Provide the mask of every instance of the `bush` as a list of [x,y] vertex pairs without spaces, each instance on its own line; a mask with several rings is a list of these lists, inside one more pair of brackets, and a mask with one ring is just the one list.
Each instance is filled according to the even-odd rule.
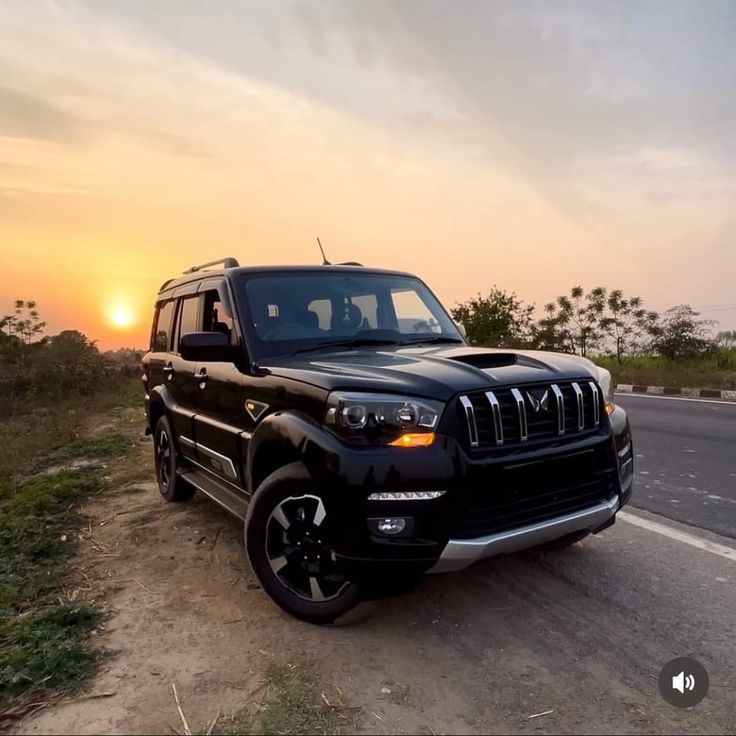
[[80,332],[73,330],[68,330],[29,345],[7,335],[0,345],[0,415],[22,413],[28,403],[38,399],[48,402],[71,396],[86,396],[115,389],[117,385],[127,381],[132,371],[131,367],[107,360],[98,350],[95,344]]

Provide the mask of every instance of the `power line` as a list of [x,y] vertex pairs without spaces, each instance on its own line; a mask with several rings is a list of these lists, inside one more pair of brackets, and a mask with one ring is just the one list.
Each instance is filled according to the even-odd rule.
[[736,305],[724,306],[719,307],[707,308],[695,308],[695,311],[707,313],[708,312],[731,311],[736,311]]

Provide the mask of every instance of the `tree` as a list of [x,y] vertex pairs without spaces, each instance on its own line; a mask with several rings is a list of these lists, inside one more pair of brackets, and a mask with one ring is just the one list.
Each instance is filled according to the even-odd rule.
[[529,345],[534,306],[524,304],[515,293],[509,293],[494,286],[486,298],[478,294],[477,297],[458,305],[451,310],[453,318],[464,325],[470,344],[491,347],[524,347]]
[[46,325],[40,318],[35,301],[15,300],[12,314],[7,315],[0,319],[0,331],[6,332],[8,337],[14,337],[30,345],[34,338],[41,335]]
[[642,348],[644,339],[650,335],[658,317],[657,313],[644,309],[642,299],[637,297],[624,298],[622,290],[616,289],[609,292],[606,300],[607,314],[600,319],[600,327],[611,340],[611,355],[616,358],[619,365],[623,365],[626,356]]
[[538,349],[560,352],[574,352],[570,333],[564,323],[565,319],[558,311],[556,303],[547,303],[544,308],[545,316],[531,327],[531,342]]
[[586,294],[581,286],[571,288],[569,295],[558,296],[556,302],[545,305],[545,317],[539,323],[535,334],[547,349],[556,349],[587,356],[599,346],[605,333],[601,323],[606,305],[606,288],[596,287]]
[[651,331],[652,337],[651,348],[663,357],[673,360],[685,358],[696,358],[705,356],[712,352],[714,345],[713,341],[709,339],[709,333],[715,322],[708,320],[699,320],[699,313],[694,311],[689,305],[678,305],[665,311],[659,320],[653,326]]
[[715,339],[716,344],[720,347],[731,349],[730,348],[736,347],[736,329],[731,331],[719,331]]

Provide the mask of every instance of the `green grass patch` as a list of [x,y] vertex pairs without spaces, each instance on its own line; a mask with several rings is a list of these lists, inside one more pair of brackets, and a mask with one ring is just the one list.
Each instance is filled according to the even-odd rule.
[[99,480],[81,472],[62,471],[51,475],[39,476],[15,486],[6,481],[0,483],[0,709],[22,694],[44,690],[73,690],[81,686],[94,672],[95,655],[85,647],[85,636],[98,622],[99,614],[87,606],[76,604],[59,604],[57,598],[63,586],[68,558],[73,554],[76,532],[82,521],[77,509],[79,502],[99,487]]
[[336,708],[328,706],[321,697],[318,679],[312,667],[304,664],[289,665],[280,663],[270,663],[265,674],[269,686],[262,709],[257,712],[248,707],[230,719],[218,724],[215,733],[226,735],[249,733],[266,734],[332,734],[338,732],[339,726],[344,722],[340,717]]
[[101,618],[99,612],[86,605],[55,605],[23,617],[16,617],[0,623],[0,708],[25,693],[43,691],[74,691],[84,685],[94,673],[96,668],[96,658],[84,643],[89,632],[97,626]]
[[88,437],[84,437],[69,441],[51,451],[44,459],[50,465],[82,458],[89,459],[108,459],[125,455],[133,445],[131,438],[119,433],[104,431],[102,433]]

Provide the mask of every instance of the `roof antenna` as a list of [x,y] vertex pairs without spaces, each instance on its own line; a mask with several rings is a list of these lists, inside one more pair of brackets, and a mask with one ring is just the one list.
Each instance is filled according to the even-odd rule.
[[323,264],[321,265],[332,265],[327,259],[323,248],[319,237],[317,237],[317,241],[323,258]]

